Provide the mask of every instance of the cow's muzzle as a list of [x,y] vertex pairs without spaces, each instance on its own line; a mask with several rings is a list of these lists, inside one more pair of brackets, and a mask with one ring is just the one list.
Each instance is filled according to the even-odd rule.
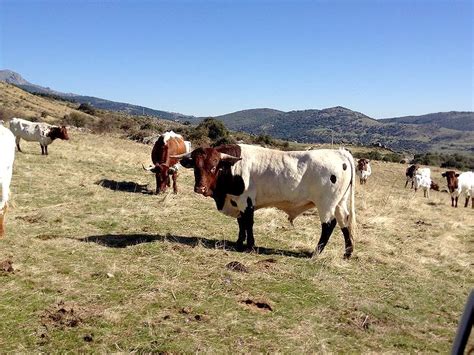
[[203,195],[207,197],[211,196],[212,195],[208,189],[204,186],[195,186],[194,190],[195,192]]

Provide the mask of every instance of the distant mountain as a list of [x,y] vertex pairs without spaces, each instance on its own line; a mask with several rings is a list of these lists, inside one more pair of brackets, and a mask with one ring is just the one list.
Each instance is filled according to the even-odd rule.
[[88,103],[97,108],[102,109],[127,113],[133,115],[140,115],[144,114],[170,120],[186,120],[194,118],[193,116],[183,115],[183,114],[152,109],[147,107],[126,103],[118,102],[90,96],[79,95],[71,93],[65,93],[53,90],[52,89],[31,83],[26,80],[19,74],[10,70],[0,70],[0,81],[6,82],[21,88],[31,93],[38,93],[48,95],[57,96],[78,102],[79,103]]
[[450,112],[440,112],[417,116],[410,116],[382,119],[381,121],[385,123],[395,123],[418,124],[429,124],[447,128],[464,131],[474,131],[474,112],[464,112],[452,111]]
[[369,145],[376,143],[380,143],[396,150],[407,150],[417,152],[423,152],[433,150],[452,152],[467,151],[474,152],[474,132],[464,128],[474,124],[473,113],[458,113],[448,113],[452,116],[462,117],[466,120],[460,129],[445,128],[438,123],[400,123],[387,120],[376,120],[358,112],[339,106],[320,110],[305,110],[285,112],[269,109],[257,109],[240,111],[215,117],[223,122],[228,128],[254,134],[267,134],[274,137],[295,141],[313,143],[329,143],[333,141],[337,143],[351,143]]

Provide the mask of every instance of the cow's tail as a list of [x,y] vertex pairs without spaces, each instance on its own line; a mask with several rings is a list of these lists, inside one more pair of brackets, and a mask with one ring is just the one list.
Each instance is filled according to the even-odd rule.
[[355,238],[357,230],[356,216],[355,209],[355,183],[356,171],[354,159],[351,153],[347,149],[342,148],[343,154],[347,158],[351,171],[351,177],[349,185],[350,201],[349,217],[348,224],[349,232],[353,240]]

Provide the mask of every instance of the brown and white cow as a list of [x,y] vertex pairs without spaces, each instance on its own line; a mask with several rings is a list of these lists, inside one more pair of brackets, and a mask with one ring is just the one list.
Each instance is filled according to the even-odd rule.
[[447,171],[441,175],[447,179],[447,183],[448,189],[451,195],[452,207],[457,207],[459,197],[463,192],[466,198],[464,207],[467,207],[470,199],[472,200],[472,208],[474,208],[474,173],[470,171],[459,174],[454,171]]
[[161,135],[155,143],[151,155],[153,165],[147,168],[143,167],[146,170],[155,174],[156,180],[156,193],[165,192],[170,185],[170,176],[172,177],[173,183],[173,189],[174,193],[178,193],[177,182],[177,176],[179,159],[172,156],[188,153],[190,152],[191,144],[190,142],[184,140],[182,136],[171,131],[168,131]]
[[406,180],[405,189],[410,181],[411,181],[411,188],[415,187],[414,186],[414,181],[416,173],[420,166],[417,164],[413,164],[406,169]]
[[360,184],[366,184],[368,178],[371,174],[371,171],[370,160],[363,158],[364,159],[359,159],[357,165],[356,170],[356,174],[359,176],[360,180]]
[[243,251],[245,239],[247,243],[247,248],[252,249],[255,244],[253,232],[254,210],[267,207],[275,207],[287,213],[290,223],[303,212],[314,207],[318,208],[322,229],[321,236],[314,255],[321,253],[326,245],[337,223],[341,227],[345,242],[345,250],[344,257],[349,258],[353,251],[353,239],[355,228],[354,182],[355,176],[355,164],[352,156],[346,149],[283,152],[250,145],[241,144],[237,145],[226,145],[213,148],[199,148],[181,158],[181,166],[194,169],[195,181],[195,192],[214,199],[218,210],[227,215],[237,218],[239,229],[237,249]]
[[19,118],[12,118],[10,121],[10,129],[15,136],[16,140],[16,145],[19,152],[22,152],[20,145],[20,140],[23,139],[27,141],[35,141],[40,143],[42,155],[48,155],[48,145],[52,143],[56,139],[69,140],[68,132],[65,126],[60,126],[62,127],[52,125],[42,122],[31,122],[27,120]]

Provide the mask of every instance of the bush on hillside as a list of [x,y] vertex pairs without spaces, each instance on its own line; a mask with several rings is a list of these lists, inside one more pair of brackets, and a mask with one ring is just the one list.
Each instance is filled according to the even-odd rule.
[[86,103],[81,103],[79,107],[78,106],[78,110],[88,114],[91,115],[95,115],[96,113],[95,109],[90,104]]
[[66,114],[61,121],[62,126],[63,125],[69,125],[81,128],[81,127],[85,127],[87,123],[88,123],[92,120],[89,117],[84,114],[77,112],[71,112],[70,114]]

